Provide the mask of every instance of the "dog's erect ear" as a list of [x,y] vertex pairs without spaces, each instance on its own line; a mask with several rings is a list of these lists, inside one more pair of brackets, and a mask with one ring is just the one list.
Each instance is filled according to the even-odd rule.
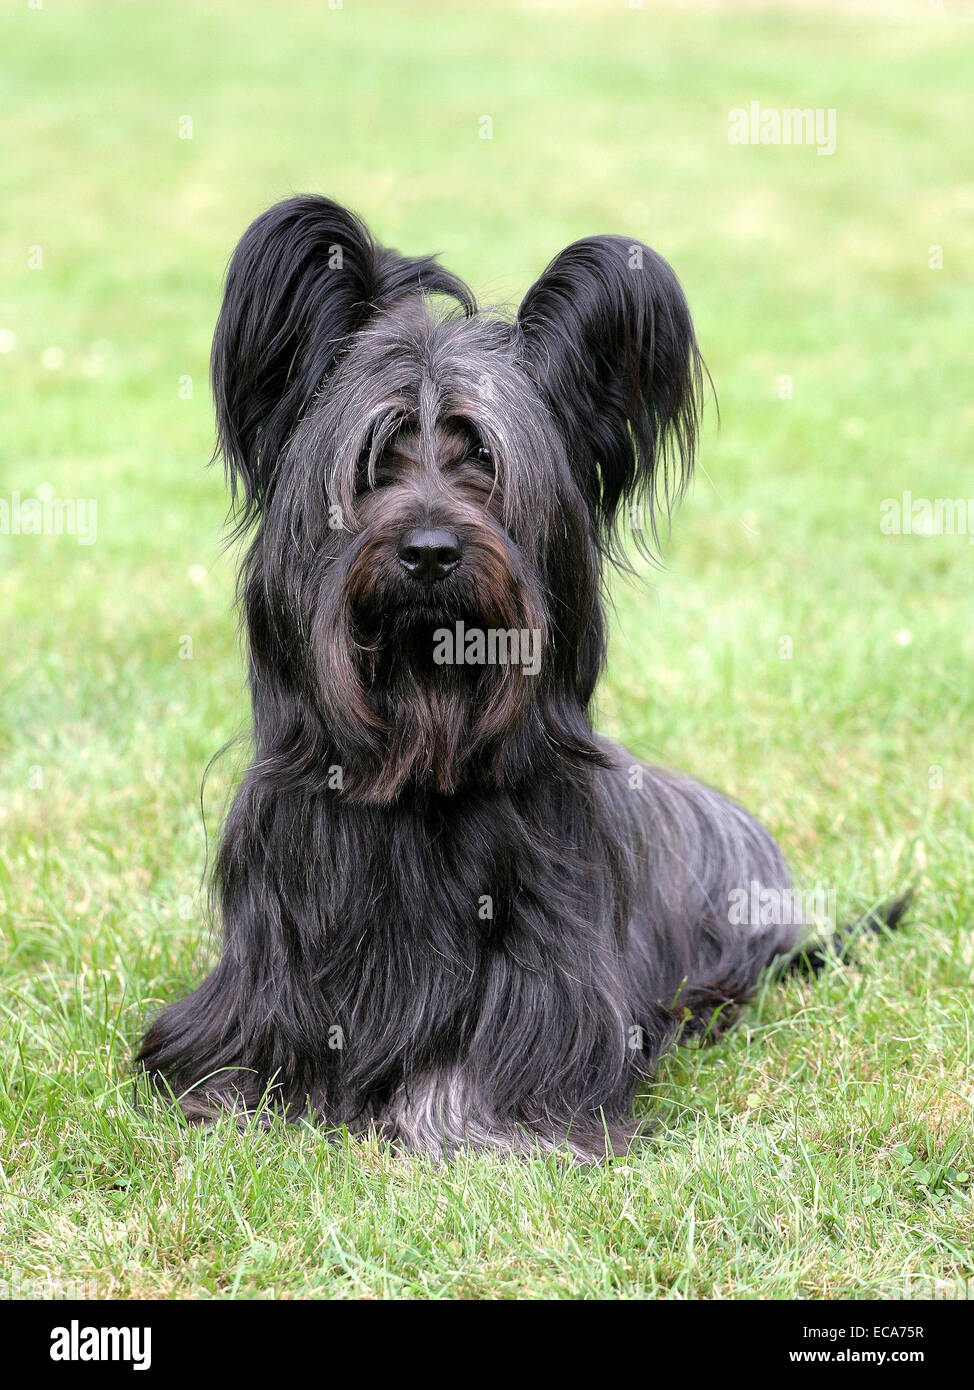
[[469,315],[476,307],[468,287],[429,257],[411,259],[376,244],[359,218],[325,197],[305,195],[280,202],[259,216],[245,232],[231,260],[212,349],[211,374],[217,415],[218,451],[225,460],[235,502],[242,485],[245,521],[266,495],[279,456],[300,417],[326,377],[350,335],[361,329],[373,313],[417,292],[445,293],[457,299]]
[[[657,541],[657,515],[661,506],[667,515],[685,487],[693,467],[705,369],[699,354],[686,300],[672,268],[649,247],[619,236],[597,236],[576,241],[559,254],[526,295],[518,313],[522,358],[565,433],[570,462],[596,516],[603,541],[610,553],[619,554],[617,526],[621,504],[645,503],[650,539]],[[648,540],[638,511],[632,521],[637,543]]]

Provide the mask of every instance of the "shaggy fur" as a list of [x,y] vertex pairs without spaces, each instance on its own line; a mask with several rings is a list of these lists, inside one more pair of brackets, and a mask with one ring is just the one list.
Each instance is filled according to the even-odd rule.
[[[764,968],[795,949],[801,925],[736,924],[727,904],[736,889],[786,890],[789,876],[776,844],[748,812],[689,778],[649,767],[594,733],[589,708],[605,655],[604,579],[626,529],[648,544],[692,469],[703,373],[685,298],[671,268],[647,246],[609,235],[582,239],[560,253],[528,293],[513,321],[478,311],[468,287],[430,258],[410,259],[378,246],[357,218],[325,198],[305,196],[272,207],[246,231],[231,264],[211,358],[219,436],[242,528],[253,536],[241,572],[256,752],[227,819],[215,875],[225,940],[220,964],[194,993],[167,1008],[148,1031],[138,1063],[191,1119],[256,1109],[380,1132],[411,1149],[442,1155],[471,1144],[518,1152],[557,1148],[591,1160],[624,1149],[638,1128],[628,1115],[634,1091],[681,1029],[707,1029],[715,1012],[748,996]],[[537,676],[517,664],[436,665],[435,634],[455,626],[537,634],[542,656]],[[436,581],[416,582],[403,544],[418,531],[449,539]]]

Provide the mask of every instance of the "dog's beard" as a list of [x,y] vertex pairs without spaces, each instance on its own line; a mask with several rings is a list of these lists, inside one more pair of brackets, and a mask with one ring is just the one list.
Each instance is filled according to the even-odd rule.
[[[390,803],[406,786],[448,793],[456,791],[475,770],[481,781],[502,782],[504,764],[498,755],[502,744],[516,732],[537,689],[546,638],[543,604],[535,582],[497,531],[483,527],[465,538],[463,573],[426,589],[416,585],[396,567],[387,535],[377,533],[358,538],[340,559],[341,575],[331,574],[314,619],[312,638],[319,709],[342,759],[342,789],[353,799],[373,803]],[[472,659],[456,636],[459,624],[461,633],[483,632],[487,651],[489,633],[526,634],[535,660],[525,664],[520,658],[523,650],[502,644],[506,660]],[[453,650],[443,659],[444,633]]]

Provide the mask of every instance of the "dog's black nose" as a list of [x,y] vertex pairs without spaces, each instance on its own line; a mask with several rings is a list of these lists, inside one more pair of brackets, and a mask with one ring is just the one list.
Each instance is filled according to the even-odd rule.
[[410,576],[420,582],[431,584],[444,578],[455,569],[461,559],[461,548],[458,536],[450,530],[414,528],[405,533],[401,539],[397,551],[399,561]]

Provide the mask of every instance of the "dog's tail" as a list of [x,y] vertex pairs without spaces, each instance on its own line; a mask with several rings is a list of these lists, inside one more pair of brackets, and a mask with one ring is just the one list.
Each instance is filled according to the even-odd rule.
[[899,927],[912,902],[913,890],[909,889],[883,905],[873,909],[836,932],[828,939],[819,942],[811,941],[779,960],[775,975],[797,974],[818,975],[831,958],[846,963],[855,957],[857,945],[866,937],[879,934],[884,930],[893,931]]

